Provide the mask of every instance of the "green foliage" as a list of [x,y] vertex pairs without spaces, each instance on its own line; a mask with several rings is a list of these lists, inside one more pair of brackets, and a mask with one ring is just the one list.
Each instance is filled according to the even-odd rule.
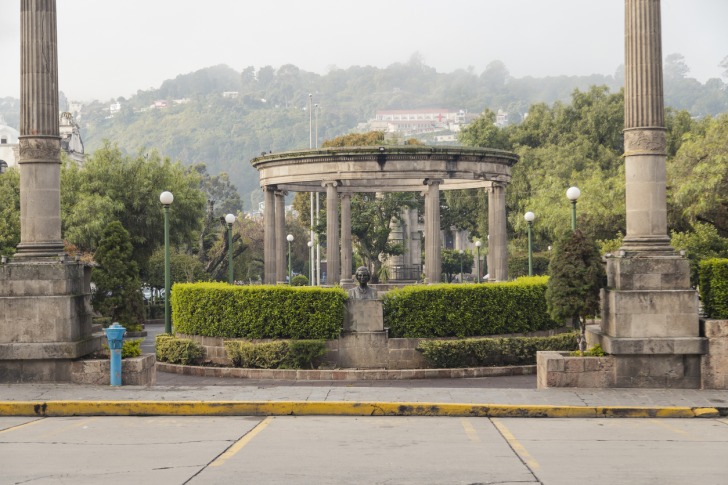
[[700,295],[703,305],[703,310],[709,318],[723,319],[728,318],[728,259],[715,259],[702,260],[699,265],[700,279]]
[[19,170],[15,167],[7,169],[4,174],[0,174],[0,254],[10,256],[15,253],[15,248],[20,241],[20,183]]
[[580,350],[584,351],[586,319],[592,318],[598,313],[600,306],[600,290],[606,283],[606,273],[599,252],[594,242],[578,229],[557,241],[549,267],[549,276],[546,294],[546,299],[549,313],[555,321],[563,322],[571,320],[574,325],[578,322],[581,329],[580,342]]
[[[170,274],[172,282],[190,282],[209,281],[210,278],[203,265],[198,258],[178,249],[170,250]],[[164,247],[163,246],[155,250],[149,260],[146,283],[155,288],[164,288],[165,269],[164,266],[165,262]]]
[[566,351],[574,349],[577,344],[575,333],[567,333],[549,337],[517,337],[495,338],[452,340],[433,340],[420,342],[417,349],[422,352],[429,365],[436,368],[454,368],[535,364],[537,351]]
[[723,258],[728,257],[728,238],[721,237],[715,227],[709,224],[697,222],[693,226],[693,230],[682,232],[672,231],[671,244],[675,250],[685,250],[685,254],[689,261],[690,265],[690,281],[693,286],[697,286],[699,282],[699,265],[702,260],[714,258]]
[[[511,255],[508,259],[508,275],[512,278],[516,278],[528,275],[528,254],[524,255]],[[534,254],[532,257],[532,262],[533,276],[548,275],[549,258],[546,256],[538,254]]]
[[119,221],[113,221],[106,226],[102,235],[100,243],[95,255],[97,265],[92,272],[92,281],[96,284],[96,289],[92,296],[92,302],[95,309],[105,316],[111,317],[112,321],[118,321],[130,331],[140,330],[144,319],[143,302],[137,264],[132,258],[133,250],[128,233]]
[[129,340],[124,340],[122,344],[122,350],[121,355],[122,359],[138,357],[142,354],[141,348],[141,344],[144,339],[131,339]]
[[304,275],[302,274],[298,274],[292,278],[291,283],[292,286],[308,286],[309,282],[308,278]]
[[98,245],[103,228],[112,221],[119,221],[128,232],[134,250],[132,257],[141,272],[145,272],[148,259],[156,248],[163,245],[164,235],[163,212],[159,199],[160,193],[166,189],[174,193],[174,201],[169,211],[170,235],[172,245],[181,245],[194,239],[204,214],[205,195],[200,188],[201,181],[200,176],[194,169],[185,168],[179,163],[172,163],[170,159],[161,157],[156,151],[141,152],[135,157],[123,154],[118,146],[106,142],[80,166],[69,162],[63,164],[61,178],[61,205],[64,237],[83,251],[93,252]]
[[598,344],[582,352],[578,350],[574,351],[569,354],[572,356],[596,357],[601,357],[607,355],[599,344]]
[[169,334],[161,334],[156,337],[155,345],[157,361],[185,365],[193,365],[199,363],[205,354],[202,345],[190,339],[185,339],[177,338]]
[[310,369],[314,367],[314,361],[326,353],[326,345],[324,340],[300,340],[278,341],[263,343],[254,343],[236,340],[237,341],[225,341],[226,352],[234,367],[270,369],[281,368],[299,369],[304,368]]
[[343,324],[344,306],[347,294],[339,288],[330,289],[314,287],[266,286],[232,286],[221,283],[197,283],[193,284],[174,284],[171,301],[175,330],[186,334],[230,338],[281,338],[304,339],[329,339],[337,337]]
[[546,277],[525,277],[512,282],[502,283],[463,285],[442,284],[423,286],[411,286],[390,291],[383,295],[384,321],[391,337],[422,338],[483,336],[510,333],[520,333],[556,328],[560,325],[548,316],[545,299]]
[[597,243],[598,248],[601,255],[605,255],[609,253],[614,253],[620,249],[623,244],[624,234],[620,231],[618,231],[614,238],[610,239],[598,240]]
[[443,249],[441,252],[441,265],[442,273],[445,274],[448,283],[451,283],[456,276],[462,271],[464,274],[473,272],[474,256],[470,251],[465,251],[461,253],[457,250],[453,250]]

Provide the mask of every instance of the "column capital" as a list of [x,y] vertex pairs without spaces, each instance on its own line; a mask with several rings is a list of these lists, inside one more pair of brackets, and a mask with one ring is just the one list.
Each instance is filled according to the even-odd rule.
[[276,192],[278,189],[276,185],[265,185],[267,186],[263,186],[262,189],[265,192]]
[[278,190],[276,187],[274,194],[279,197],[284,197],[288,195],[288,191],[284,190]]
[[336,180],[324,180],[326,181],[322,181],[321,184],[322,187],[326,187],[331,186],[336,187],[341,184],[340,183],[340,182]]

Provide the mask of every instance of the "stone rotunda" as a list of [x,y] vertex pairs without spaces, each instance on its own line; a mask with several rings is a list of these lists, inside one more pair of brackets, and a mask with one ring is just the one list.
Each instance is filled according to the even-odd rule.
[[492,149],[452,147],[396,146],[376,147],[352,147],[294,151],[266,155],[253,159],[251,163],[259,172],[261,187],[265,193],[264,238],[265,283],[272,284],[285,279],[286,252],[284,198],[289,191],[302,192],[325,192],[327,203],[326,255],[328,263],[329,284],[336,284],[351,279],[352,253],[351,224],[351,194],[359,192],[422,192],[425,197],[425,273],[427,282],[439,282],[441,274],[439,190],[482,188],[488,192],[488,230],[492,269],[490,278],[495,281],[508,280],[505,189],[511,178],[511,168],[519,160],[515,153]]

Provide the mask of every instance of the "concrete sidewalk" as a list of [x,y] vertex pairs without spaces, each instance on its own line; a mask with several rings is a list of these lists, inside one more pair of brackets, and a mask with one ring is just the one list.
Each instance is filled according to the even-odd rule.
[[7,384],[0,386],[0,415],[231,415],[371,415],[509,416],[560,417],[705,417],[728,416],[728,391],[667,389],[535,389],[535,376],[519,376],[464,379],[440,379],[378,382],[284,381],[257,381],[245,379],[210,379],[160,373],[156,386],[85,386],[66,384]]

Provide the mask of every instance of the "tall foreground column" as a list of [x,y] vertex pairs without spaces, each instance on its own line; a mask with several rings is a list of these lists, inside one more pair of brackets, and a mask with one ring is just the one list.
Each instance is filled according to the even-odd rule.
[[352,245],[351,222],[351,194],[347,193],[342,193],[340,198],[341,204],[341,274],[340,283],[349,283],[353,282],[352,275]]
[[264,284],[276,284],[276,231],[275,216],[276,212],[275,207],[275,187],[264,187]]
[[440,230],[440,212],[439,187],[442,180],[434,179],[427,179],[425,182],[427,189],[425,195],[425,271],[426,282],[429,284],[439,283],[441,278],[441,253]]
[[322,185],[326,188],[327,202],[326,212],[327,218],[327,244],[326,248],[327,264],[327,273],[326,284],[331,285],[340,283],[340,269],[339,258],[340,254],[339,241],[339,222],[337,185],[337,181],[325,181]]
[[488,268],[490,281],[508,281],[507,246],[506,196],[504,183],[492,182],[491,187],[488,188],[488,221],[489,229],[488,245],[489,253],[488,260],[489,266]]
[[83,382],[83,375],[73,372],[76,360],[100,348],[100,335],[92,334],[90,295],[90,266],[66,259],[61,236],[60,209],[60,143],[58,121],[57,48],[56,43],[56,0],[21,0],[21,102],[19,167],[20,171],[21,240],[11,264],[0,264],[0,382]]
[[285,226],[285,201],[286,191],[275,191],[275,254],[275,282],[285,282],[287,271],[287,244]]
[[688,261],[676,254],[669,245],[666,212],[666,148],[663,95],[660,6],[660,0],[625,0],[625,154],[627,231],[623,246],[615,255],[607,259],[607,288],[604,294],[601,326],[589,327],[588,339],[592,345],[599,342],[606,352],[614,356],[614,367],[607,381],[610,387],[661,387],[700,388],[700,357],[706,350],[705,340],[699,337],[698,304],[697,293],[690,288]]
[[63,256],[64,250],[61,234],[60,203],[60,153],[56,19],[55,0],[22,0],[21,5],[21,101],[19,151],[21,240],[17,247],[16,259]]

